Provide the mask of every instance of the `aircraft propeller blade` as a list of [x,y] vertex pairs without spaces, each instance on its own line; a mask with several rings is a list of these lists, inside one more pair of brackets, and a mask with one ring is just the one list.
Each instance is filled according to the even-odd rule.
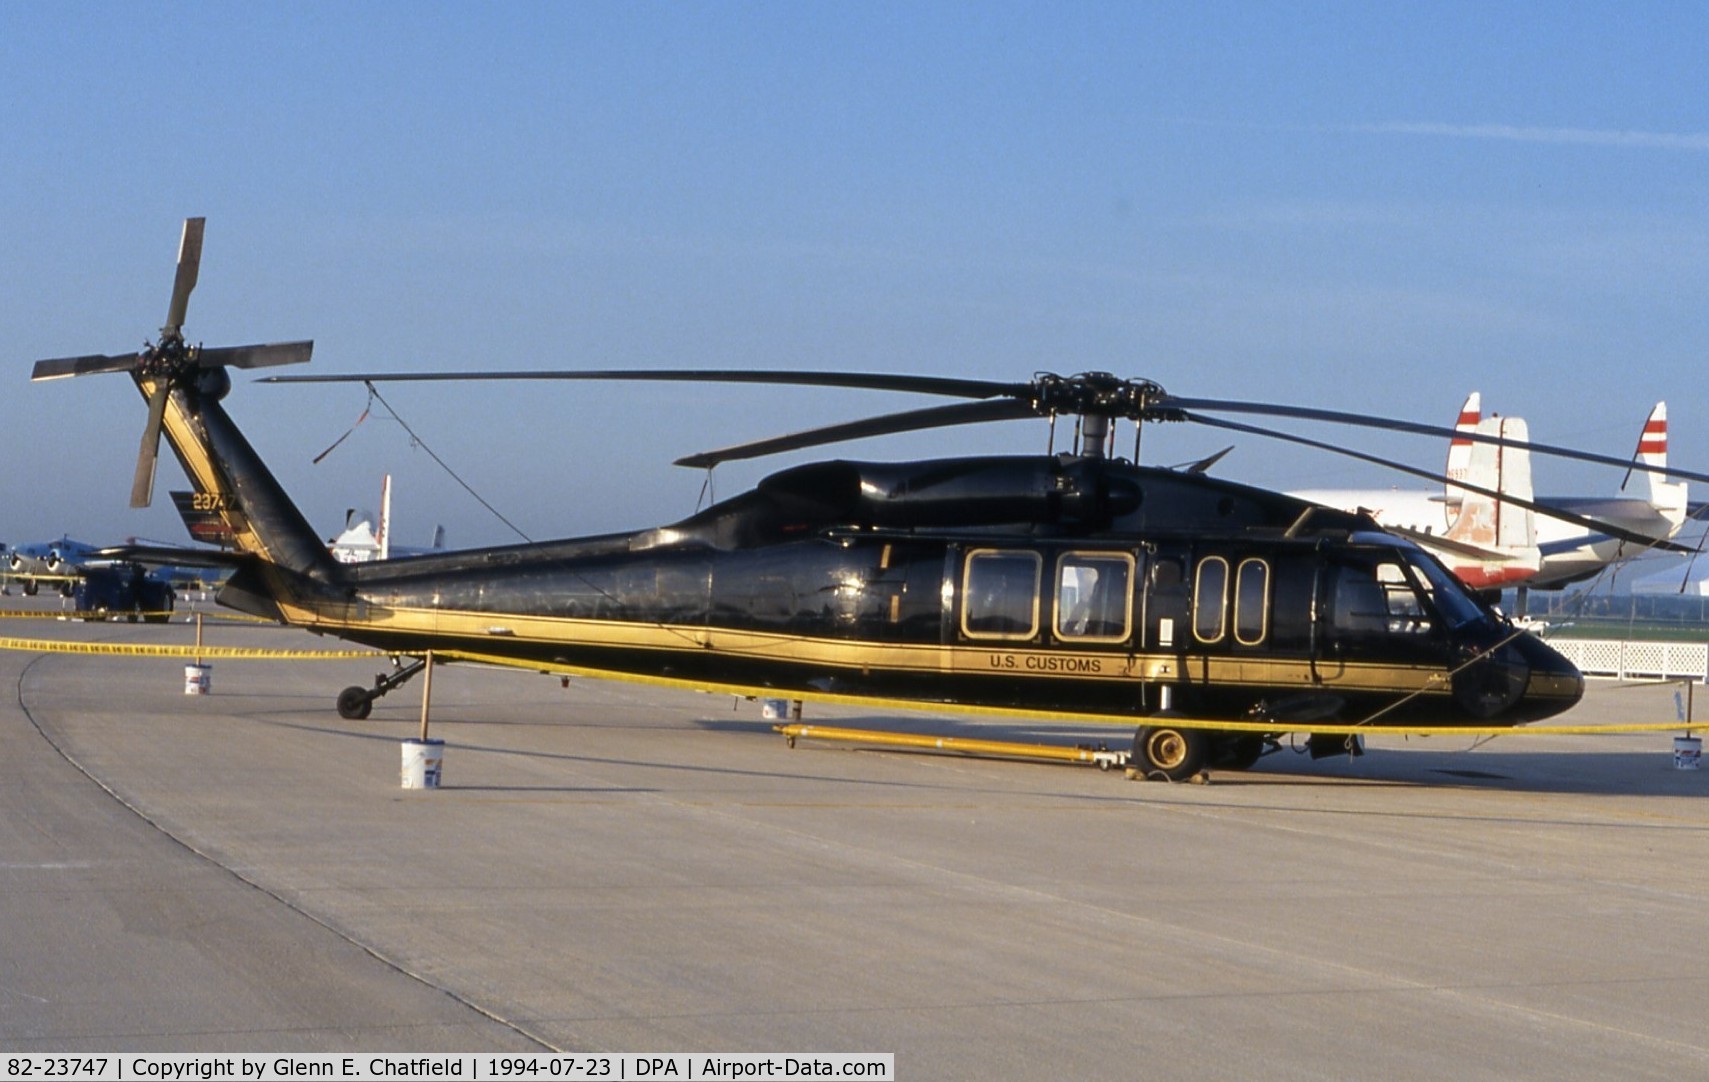
[[169,382],[162,379],[157,381],[150,397],[148,421],[142,437],[131,498],[131,505],[134,509],[150,506],[164,414],[170,392]]
[[196,285],[202,249],[205,217],[192,217],[185,220],[178,259],[177,269],[166,322],[163,328],[163,337],[175,337],[182,327],[190,294]]
[[1655,550],[1688,553],[1695,550],[1671,541],[1640,533],[1615,524],[1519,498],[1458,479],[1451,480],[1443,475],[1342,446],[1293,434],[1228,420],[1201,416],[1187,411],[1182,418],[1190,422],[1231,431],[1289,442],[1348,457],[1441,484],[1452,484],[1462,489],[1531,511],[1535,514],[1564,521],[1598,533]]
[[889,414],[794,433],[684,457],[675,461],[676,465],[692,467],[713,467],[722,462],[751,458],[854,439],[957,425],[1036,417],[1036,412],[1029,404],[1001,398],[995,401],[964,403]]

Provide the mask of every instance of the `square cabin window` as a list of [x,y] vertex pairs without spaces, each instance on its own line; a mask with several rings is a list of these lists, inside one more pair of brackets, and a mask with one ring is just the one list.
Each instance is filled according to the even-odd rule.
[[1128,638],[1132,608],[1133,557],[1125,554],[1068,553],[1062,556],[1057,564],[1055,633],[1060,639],[1093,642],[1118,642]]
[[1039,588],[1042,560],[1038,553],[1020,551],[976,550],[968,554],[964,572],[962,630],[968,637],[1025,640],[1036,636],[1039,625]]

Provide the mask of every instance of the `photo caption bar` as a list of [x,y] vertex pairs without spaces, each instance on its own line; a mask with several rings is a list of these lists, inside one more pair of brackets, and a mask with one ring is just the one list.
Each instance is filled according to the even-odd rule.
[[319,1078],[336,1082],[400,1082],[451,1078],[460,1082],[562,1082],[648,1080],[857,1079],[893,1081],[895,1053],[650,1053],[493,1055],[489,1054],[60,1054],[38,1053],[4,1056],[5,1079],[62,1082],[280,1082]]

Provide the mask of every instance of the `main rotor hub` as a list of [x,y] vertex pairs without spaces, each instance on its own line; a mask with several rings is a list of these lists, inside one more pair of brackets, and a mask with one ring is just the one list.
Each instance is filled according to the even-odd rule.
[[1034,380],[1036,408],[1044,412],[1113,419],[1118,417],[1133,420],[1183,420],[1181,413],[1159,406],[1169,398],[1161,385],[1149,380],[1123,379],[1107,372],[1087,372],[1065,377],[1052,373],[1037,373]]

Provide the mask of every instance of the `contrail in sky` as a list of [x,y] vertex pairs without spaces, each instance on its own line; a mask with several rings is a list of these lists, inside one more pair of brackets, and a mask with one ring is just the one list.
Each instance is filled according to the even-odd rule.
[[1709,151],[1709,134],[1650,132],[1624,130],[1524,127],[1510,125],[1389,122],[1376,124],[1346,126],[1343,130],[1371,134],[1406,134],[1524,142],[1695,151]]

